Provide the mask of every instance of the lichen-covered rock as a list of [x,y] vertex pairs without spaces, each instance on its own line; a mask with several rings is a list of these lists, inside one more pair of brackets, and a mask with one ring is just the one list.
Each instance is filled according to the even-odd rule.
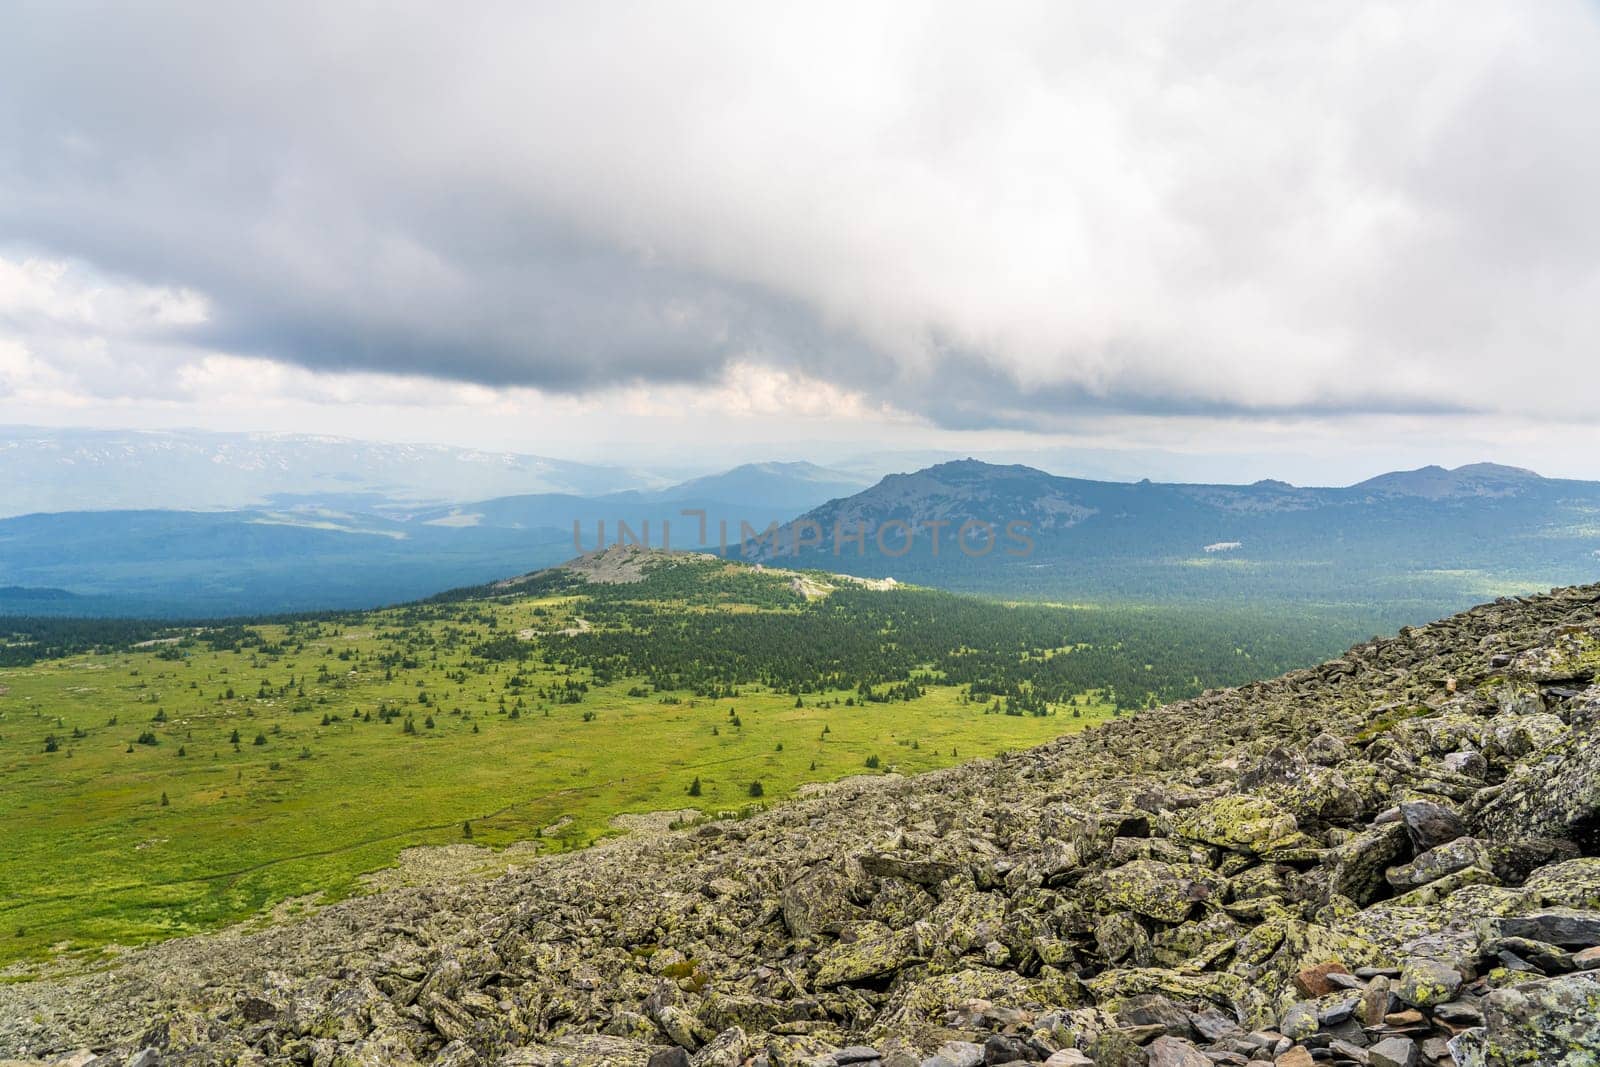
[[346,1050],[333,1058],[332,1067],[406,1067],[419,1063],[408,1043],[399,1034],[379,1032],[357,1041]]
[[916,925],[917,943],[914,950],[917,955],[949,963],[1000,938],[1004,930],[1007,898],[1000,894],[977,891],[968,884],[953,886],[922,922]]
[[1452,1051],[1461,1067],[1519,1067],[1536,1064],[1540,1067],[1590,1067],[1600,1060],[1600,976],[1588,973],[1541,981],[1524,983],[1490,993],[1482,1002],[1485,1027],[1465,1033],[1455,1041]]
[[1350,934],[1376,944],[1394,959],[1413,954],[1417,945],[1427,945],[1433,957],[1464,961],[1476,953],[1478,942],[1477,924],[1484,917],[1512,914],[1525,906],[1524,891],[1489,885],[1471,885],[1435,902],[1424,904],[1393,899],[1379,902],[1330,924],[1337,931]]
[[1101,907],[1127,910],[1160,922],[1175,924],[1183,921],[1200,904],[1212,898],[1222,888],[1223,880],[1215,872],[1198,866],[1169,864],[1152,860],[1138,860],[1106,871],[1085,885],[1085,894]]
[[693,1067],[741,1067],[753,1050],[753,1042],[742,1028],[735,1026],[723,1031],[702,1047],[693,1058]]
[[1571,735],[1540,750],[1518,765],[1505,782],[1502,791],[1482,809],[1478,821],[1485,835],[1506,839],[1541,836],[1570,838],[1581,846],[1600,846],[1600,748],[1590,736]]
[[1402,822],[1396,821],[1376,826],[1356,836],[1333,850],[1329,887],[1331,892],[1345,897],[1360,905],[1370,904],[1387,890],[1386,871],[1399,863],[1410,854],[1410,838]]
[[770,1038],[766,1043],[765,1053],[770,1067],[834,1067],[835,1061],[832,1055],[837,1046],[822,1037],[811,1035],[781,1035]]
[[1484,752],[1496,765],[1504,767],[1567,736],[1569,727],[1557,715],[1542,712],[1535,714],[1521,715],[1498,720],[1490,726],[1484,742]]
[[862,924],[846,932],[851,936],[822,951],[817,957],[816,985],[822,989],[891,975],[906,966],[915,957],[914,935],[909,931],[894,931],[877,924]]
[[1258,854],[1307,845],[1310,840],[1299,831],[1295,818],[1270,800],[1243,794],[1233,794],[1173,815],[1170,828],[1174,835],[1233,850]]
[[820,863],[796,874],[787,881],[780,895],[781,914],[790,933],[800,938],[836,930],[848,923],[863,918],[862,909],[851,901],[850,893],[861,882],[855,872],[842,865],[831,863]]
[[1234,1018],[1249,1026],[1269,1025],[1276,1017],[1276,1012],[1268,996],[1244,978],[1223,972],[1186,973],[1164,968],[1110,969],[1084,983],[1099,1005],[1114,1009],[1133,996],[1156,993],[1184,1002],[1201,1001],[1221,1007]]
[[1487,846],[1475,838],[1463,837],[1432,848],[1420,854],[1409,863],[1391,868],[1385,874],[1390,885],[1400,889],[1409,889],[1435,882],[1448,875],[1473,867],[1488,871],[1494,864]]
[[1501,881],[1511,885],[1522,885],[1541,869],[1555,867],[1565,861],[1578,858],[1578,846],[1567,839],[1536,837],[1504,841],[1487,842],[1490,858],[1490,868]]
[[554,1039],[547,1043],[511,1050],[495,1061],[497,1067],[648,1067],[653,1049],[649,1046],[623,1039],[599,1035],[574,1035]]
[[1600,909],[1600,856],[1588,856],[1550,864],[1532,873],[1526,880],[1524,887],[1530,902],[1541,905],[1586,909]]
[[1098,917],[1094,926],[1095,947],[1100,955],[1110,963],[1128,962],[1140,966],[1149,965],[1155,958],[1149,933],[1138,917],[1128,910],[1104,914]]
[[1458,967],[1444,961],[1423,957],[1416,957],[1406,962],[1395,991],[1403,1002],[1422,1009],[1427,1009],[1451,1000],[1461,988],[1463,977]]
[[1299,920],[1281,919],[1263,923],[1238,941],[1228,972],[1246,980],[1261,993],[1282,1006],[1302,995],[1294,987],[1295,977],[1309,968],[1326,963],[1336,963],[1349,972],[1361,967],[1390,965],[1393,960],[1380,946],[1357,936]]
[[1160,930],[1150,941],[1150,956],[1156,963],[1168,966],[1177,966],[1237,940],[1244,928],[1223,910],[1205,910],[1198,919],[1192,919],[1178,926]]
[[931,1048],[947,1039],[946,1017],[966,1005],[999,1003],[1036,1008],[1071,1006],[1081,1002],[1081,992],[1075,979],[1060,972],[1045,970],[1036,978],[1029,978],[1012,971],[973,966],[950,974],[912,978],[894,988],[865,1037],[868,1043],[878,1044],[895,1035]]

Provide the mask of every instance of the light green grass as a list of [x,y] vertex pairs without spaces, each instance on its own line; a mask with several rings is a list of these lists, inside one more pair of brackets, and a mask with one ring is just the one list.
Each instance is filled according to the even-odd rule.
[[[529,681],[518,718],[500,710],[515,665],[447,678],[469,659],[465,651],[418,650],[416,666],[386,673],[376,656],[400,653],[415,634],[461,623],[395,623],[396,616],[377,613],[357,627],[337,623],[279,655],[191,647],[176,661],[171,646],[45,663],[0,674],[0,963],[72,954],[89,958],[104,948],[215,928],[292,897],[321,892],[329,900],[358,890],[360,874],[389,866],[404,847],[463,841],[467,821],[475,844],[496,846],[538,837],[549,850],[580,847],[607,833],[616,814],[693,807],[709,812],[749,805],[749,783],[760,780],[768,803],[806,783],[865,773],[869,755],[894,771],[917,772],[1040,742],[1111,714],[1088,693],[1080,716],[1014,717],[987,713],[952,687],[934,685],[913,702],[846,707],[846,693],[794,697],[747,686],[736,699],[698,699],[686,693],[628,696],[640,679],[620,679],[592,689],[579,705],[539,701],[530,690],[567,676],[534,659],[521,668]],[[570,598],[483,606],[503,632],[572,625]],[[415,721],[415,736],[377,718],[380,700],[400,708]],[[256,627],[271,642],[283,640],[283,627]],[[302,686],[284,696],[275,691],[292,675]],[[685,792],[698,775],[704,794],[696,800]],[[46,735],[58,737],[59,751],[44,752]],[[159,744],[134,743],[148,729]],[[559,834],[539,834],[566,818]]]

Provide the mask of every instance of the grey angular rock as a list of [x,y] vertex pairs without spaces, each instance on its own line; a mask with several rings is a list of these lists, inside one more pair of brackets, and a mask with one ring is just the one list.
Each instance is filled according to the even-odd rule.
[[1461,1027],[1481,1025],[1484,1020],[1482,1010],[1475,1004],[1463,1001],[1452,1001],[1433,1006],[1431,1013],[1434,1018]]
[[939,1047],[936,1054],[946,1060],[954,1067],[978,1067],[983,1063],[984,1049],[982,1045],[972,1042],[947,1042]]
[[1482,779],[1488,772],[1487,762],[1482,753],[1470,749],[1447,754],[1443,760],[1444,767],[1449,772],[1475,778]]
[[1044,1067],[1098,1067],[1087,1054],[1075,1049],[1064,1049],[1054,1053],[1044,1061]]
[[1504,938],[1521,938],[1569,948],[1579,948],[1600,945],[1600,910],[1549,909],[1515,916],[1508,916],[1489,920],[1485,925],[1498,936]]
[[1213,1067],[1212,1061],[1189,1041],[1171,1036],[1163,1036],[1157,1038],[1145,1047],[1148,1067]]
[[1202,1011],[1189,1013],[1189,1021],[1196,1034],[1205,1042],[1215,1042],[1232,1035],[1242,1034],[1243,1030],[1238,1021],[1214,1008],[1210,1008]]
[[1390,1037],[1376,1043],[1367,1050],[1368,1062],[1373,1067],[1415,1067],[1419,1051],[1417,1045],[1413,1040],[1403,1037]]
[[1158,994],[1145,994],[1128,998],[1116,1011],[1117,1022],[1124,1026],[1159,1025],[1168,1035],[1187,1039],[1193,1032],[1190,1016],[1168,997]]
[[1401,820],[1405,826],[1416,851],[1421,852],[1436,848],[1464,835],[1467,831],[1466,824],[1456,812],[1442,804],[1426,800],[1407,800],[1399,805]]

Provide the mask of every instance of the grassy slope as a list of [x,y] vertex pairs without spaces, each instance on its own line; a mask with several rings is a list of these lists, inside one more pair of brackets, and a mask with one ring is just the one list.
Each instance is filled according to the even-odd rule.
[[[406,646],[411,631],[386,627],[395,616],[376,612],[355,625],[323,624],[321,635],[274,658],[254,650],[188,649],[182,660],[161,659],[157,649],[64,659],[0,672],[0,824],[6,827],[0,859],[0,962],[133,942],[214,927],[300,893],[346,894],[359,888],[359,874],[389,865],[409,845],[462,841],[468,819],[476,844],[509,844],[570,818],[547,847],[578,847],[603,834],[613,814],[696,806],[712,811],[749,804],[748,783],[759,778],[770,801],[805,783],[860,773],[871,754],[895,770],[918,771],[1041,741],[1110,713],[1089,694],[1082,718],[990,716],[941,685],[911,703],[833,706],[744,686],[738,699],[629,697],[630,678],[594,689],[579,705],[551,703],[528,696],[518,719],[498,710],[511,664],[449,680],[464,654],[423,652],[415,669],[395,669],[390,680],[376,658]],[[570,624],[571,599],[553,597],[492,604],[500,633]],[[352,714],[375,712],[381,700],[407,708],[419,732],[408,736],[399,721],[352,721]],[[534,689],[566,675],[534,661],[523,669]],[[705,788],[698,802],[684,795],[696,775]],[[275,692],[292,674],[305,691]],[[158,735],[156,746],[132,743],[146,729]],[[282,640],[282,627],[260,627],[268,641]],[[47,734],[60,738],[59,752],[43,752]],[[421,680],[433,704],[416,704]]]

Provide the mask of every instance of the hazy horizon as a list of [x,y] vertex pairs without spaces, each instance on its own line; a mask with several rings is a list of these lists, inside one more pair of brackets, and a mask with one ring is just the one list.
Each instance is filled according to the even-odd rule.
[[[1060,477],[1113,482],[1151,481],[1196,484],[1247,485],[1262,481],[1286,482],[1300,488],[1343,488],[1386,474],[1436,467],[1447,469],[1484,464],[1521,467],[1490,456],[1444,463],[1428,457],[1418,462],[1364,467],[1351,462],[1326,469],[1352,471],[1342,479],[1302,480],[1285,476],[1285,471],[1311,469],[1305,457],[1237,456],[1144,449],[1026,447],[969,450],[856,446],[834,442],[738,446],[712,457],[665,457],[621,441],[602,454],[564,454],[396,436],[389,440],[332,433],[291,430],[206,430],[191,426],[152,427],[0,425],[0,454],[32,435],[50,441],[125,435],[245,441],[302,441],[344,446],[423,450],[547,460],[617,473],[626,489],[658,489],[743,467],[805,463],[852,478],[864,485],[891,474],[911,472],[954,460],[971,459],[998,465],[1020,464]],[[1523,467],[1544,478],[1593,480]],[[101,457],[109,467],[116,462],[110,455]],[[528,492],[550,491],[533,486]]]

